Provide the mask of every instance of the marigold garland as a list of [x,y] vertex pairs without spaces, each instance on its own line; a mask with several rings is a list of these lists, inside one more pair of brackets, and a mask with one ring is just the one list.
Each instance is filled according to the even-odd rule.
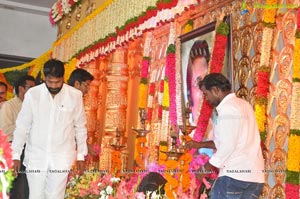
[[165,165],[166,163],[167,157],[166,153],[163,153],[168,151],[168,146],[167,142],[160,142],[159,149],[159,155],[158,164],[161,165]]
[[148,78],[149,62],[150,58],[145,56],[142,62],[141,74],[141,78],[139,86],[139,109],[145,109],[147,105],[147,100],[148,82]]
[[[183,191],[185,192],[189,189],[191,180],[191,177],[189,169],[189,165],[193,158],[192,155],[188,152],[187,152],[180,157],[178,163],[179,161],[180,178],[179,176],[180,181],[180,185],[181,185]],[[191,139],[192,138],[188,139],[191,140]]]
[[183,26],[182,30],[182,34],[185,34],[193,30],[193,20],[188,20],[186,24]]
[[262,104],[263,105],[257,104],[255,104],[255,115],[258,126],[259,131],[262,132],[265,130],[266,113],[266,106]]
[[169,110],[169,102],[170,104],[169,95],[169,88],[168,79],[169,78],[165,77],[164,82],[164,91],[163,95],[162,106],[164,110]]
[[275,22],[275,18],[277,11],[276,7],[277,3],[277,0],[266,0],[266,6],[270,8],[268,8],[264,9],[263,20],[263,22],[267,24],[272,24],[272,26]]
[[164,176],[167,181],[167,182],[165,185],[165,190],[167,198],[171,199],[175,198],[175,194],[177,190],[179,184],[177,179],[175,178],[179,177],[176,175],[178,174],[177,169],[178,165],[178,161],[169,159],[169,160],[166,161],[166,171],[164,174]]
[[294,55],[293,64],[293,73],[292,75],[293,79],[298,79],[296,78],[300,79],[300,38],[296,38],[295,41]]
[[300,170],[299,166],[300,162],[300,154],[299,156],[300,148],[300,136],[298,135],[291,134],[289,138],[288,147],[288,154],[287,165],[287,169],[290,171],[299,172]]

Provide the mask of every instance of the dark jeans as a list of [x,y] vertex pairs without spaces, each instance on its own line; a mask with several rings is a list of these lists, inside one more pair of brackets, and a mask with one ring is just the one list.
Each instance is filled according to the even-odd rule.
[[259,198],[260,193],[261,194],[264,183],[258,183],[242,181],[231,178],[226,176],[223,176],[218,178],[212,188],[210,199],[250,199]]
[[24,165],[23,166],[24,153],[24,149],[21,156],[21,165],[20,172],[17,177],[13,182],[12,187],[10,191],[10,199],[28,199],[29,197],[29,189],[26,175],[25,171],[26,169]]

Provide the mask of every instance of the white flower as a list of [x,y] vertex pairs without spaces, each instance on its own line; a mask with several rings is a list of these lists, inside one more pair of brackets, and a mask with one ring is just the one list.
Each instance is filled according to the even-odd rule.
[[100,193],[101,198],[102,197],[106,195],[106,194],[105,190],[101,190]]
[[97,184],[97,186],[101,186],[103,184],[101,182]]
[[102,196],[98,199],[108,199],[108,196],[106,195],[100,195]]
[[120,181],[120,178],[113,177],[112,179],[111,177],[111,182],[116,183]]
[[160,197],[157,193],[156,195],[156,191],[153,191],[151,197],[151,199],[159,199]]
[[106,193],[109,195],[111,195],[113,191],[113,188],[111,186],[107,186],[106,189]]

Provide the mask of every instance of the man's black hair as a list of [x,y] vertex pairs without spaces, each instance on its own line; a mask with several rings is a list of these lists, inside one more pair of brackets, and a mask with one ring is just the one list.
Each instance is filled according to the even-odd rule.
[[202,81],[200,81],[199,86],[200,90],[202,86],[204,86],[206,90],[211,90],[212,87],[216,87],[220,89],[222,91],[231,91],[231,84],[229,80],[222,74],[220,73],[213,73],[206,75]]
[[84,82],[88,80],[93,81],[91,80],[95,80],[94,79],[93,75],[92,75],[87,71],[83,69],[75,69],[71,74],[69,79],[68,82],[69,85],[74,86],[75,82],[76,81],[80,82],[78,83]]
[[64,75],[65,70],[64,67],[64,63],[58,60],[54,59],[52,59],[48,60],[44,65],[44,69],[43,70],[45,77],[49,76],[58,77],[63,77]]
[[19,86],[22,86],[24,89],[26,86],[26,81],[31,81],[35,82],[35,78],[33,76],[25,75],[26,76],[22,76],[15,82],[14,86],[15,92],[18,97],[19,93]]

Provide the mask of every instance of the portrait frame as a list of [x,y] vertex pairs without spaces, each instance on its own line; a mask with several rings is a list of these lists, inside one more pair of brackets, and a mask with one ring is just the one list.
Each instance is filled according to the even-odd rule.
[[[197,83],[208,73],[215,40],[217,22],[214,21],[195,29],[185,34],[179,35],[180,45],[180,52],[182,87],[182,102],[186,108],[188,101],[190,107],[192,111],[190,118],[190,122],[195,125],[194,119],[197,117],[193,112],[193,106],[196,106],[195,109],[198,110],[198,104],[193,102],[193,98],[197,98],[197,96],[192,98],[193,90],[199,90]],[[231,19],[230,15],[224,17],[224,21],[229,24],[230,30],[228,35],[222,72],[230,81],[232,85],[232,89],[234,90],[233,71],[233,66],[232,47],[232,41],[231,37],[232,33],[231,25]],[[199,57],[203,56],[206,60],[207,67],[207,71],[202,74],[197,70],[199,74],[194,74],[190,69],[194,63],[195,57]],[[203,65],[202,68],[206,68]],[[199,76],[196,79],[195,76]],[[202,104],[201,100],[199,103]],[[192,71],[195,71],[194,68]],[[192,75],[189,74],[192,73]]]

